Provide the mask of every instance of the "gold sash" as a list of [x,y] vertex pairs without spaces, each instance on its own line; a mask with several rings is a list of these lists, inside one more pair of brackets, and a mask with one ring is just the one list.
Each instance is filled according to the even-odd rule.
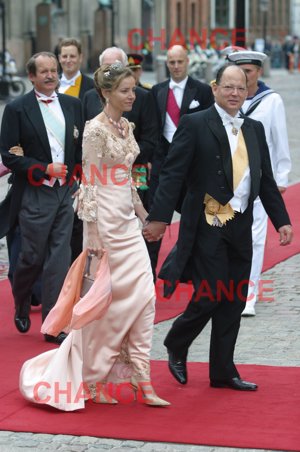
[[[209,225],[222,227],[227,221],[234,218],[234,211],[229,203],[223,206],[216,200],[206,193],[204,199],[206,219]],[[241,128],[239,134],[237,147],[235,152],[232,157],[233,175],[233,186],[234,192],[241,181],[246,170],[249,165],[248,155],[246,146]]]
[[79,95],[81,84],[82,78],[82,74],[78,76],[75,81],[75,85],[69,87],[64,93],[65,94],[75,97],[79,97]]

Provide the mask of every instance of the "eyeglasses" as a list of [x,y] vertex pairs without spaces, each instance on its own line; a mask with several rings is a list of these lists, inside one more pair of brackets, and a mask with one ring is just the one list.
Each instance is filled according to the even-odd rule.
[[227,85],[219,85],[225,92],[229,94],[232,93],[236,90],[240,95],[244,94],[247,90],[247,88],[242,87],[238,87]]

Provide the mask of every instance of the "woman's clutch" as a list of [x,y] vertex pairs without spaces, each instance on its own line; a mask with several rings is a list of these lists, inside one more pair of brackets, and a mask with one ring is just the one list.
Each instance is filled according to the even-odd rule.
[[87,294],[95,280],[95,272],[96,270],[95,265],[97,265],[97,257],[94,255],[89,253],[87,256],[86,262],[85,269],[82,281],[82,285],[80,295],[81,298]]

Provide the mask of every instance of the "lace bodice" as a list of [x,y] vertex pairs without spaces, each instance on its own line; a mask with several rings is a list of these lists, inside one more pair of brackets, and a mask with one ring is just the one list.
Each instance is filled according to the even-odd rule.
[[[130,209],[135,212],[139,216],[139,210],[143,207],[136,188],[132,182],[131,173],[132,166],[139,152],[139,148],[135,140],[133,133],[133,129],[134,125],[124,118],[127,123],[128,129],[128,134],[126,138],[119,137],[115,135],[102,123],[98,119],[94,118],[86,123],[83,138],[83,171],[78,203],[78,217],[90,224],[88,234],[93,243],[98,243],[97,237],[99,229],[99,224],[96,228],[96,223],[102,221],[104,213],[99,211],[103,206],[107,198],[113,199],[112,203],[106,203],[105,208],[114,210],[115,216],[122,215],[123,208],[127,206],[129,215]],[[95,227],[91,227],[94,222]]]
[[95,163],[99,165],[99,159],[104,159],[108,164],[109,162],[113,165],[116,163],[122,163],[130,168],[140,151],[133,134],[134,124],[129,122],[126,118],[122,118],[127,122],[128,128],[128,135],[126,138],[122,138],[115,135],[102,123],[98,119],[94,118],[93,120],[86,122],[83,137],[83,168],[86,168],[90,164]]

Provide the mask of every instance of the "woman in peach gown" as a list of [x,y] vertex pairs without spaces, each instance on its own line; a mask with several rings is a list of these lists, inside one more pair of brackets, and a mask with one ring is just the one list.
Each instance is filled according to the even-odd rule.
[[[95,74],[95,86],[104,104],[103,112],[86,123],[83,141],[83,174],[80,188],[78,216],[84,221],[84,248],[99,256],[105,251],[111,278],[111,302],[96,319],[79,329],[71,328],[69,335],[58,349],[47,352],[26,362],[23,366],[20,378],[20,389],[24,396],[33,402],[46,403],[63,410],[72,410],[84,407],[84,397],[78,397],[79,388],[84,387],[87,397],[98,403],[115,403],[119,401],[107,394],[106,383],[129,383],[134,393],[139,389],[140,400],[149,405],[165,406],[170,404],[157,396],[151,384],[150,371],[150,357],[155,309],[155,292],[150,261],[141,231],[139,220],[143,223],[147,214],[131,181],[131,167],[139,152],[133,133],[133,125],[121,116],[123,112],[131,110],[135,97],[135,82],[131,71],[118,63],[99,68]],[[43,324],[42,331],[53,334],[52,321],[56,319],[55,306]],[[63,393],[55,396],[53,389],[54,382],[64,388],[69,384],[72,389],[69,399]],[[105,272],[102,268],[102,276],[95,279],[98,285],[102,278]],[[46,381],[45,387],[37,386],[39,381]],[[57,309],[63,304],[59,298]]]

